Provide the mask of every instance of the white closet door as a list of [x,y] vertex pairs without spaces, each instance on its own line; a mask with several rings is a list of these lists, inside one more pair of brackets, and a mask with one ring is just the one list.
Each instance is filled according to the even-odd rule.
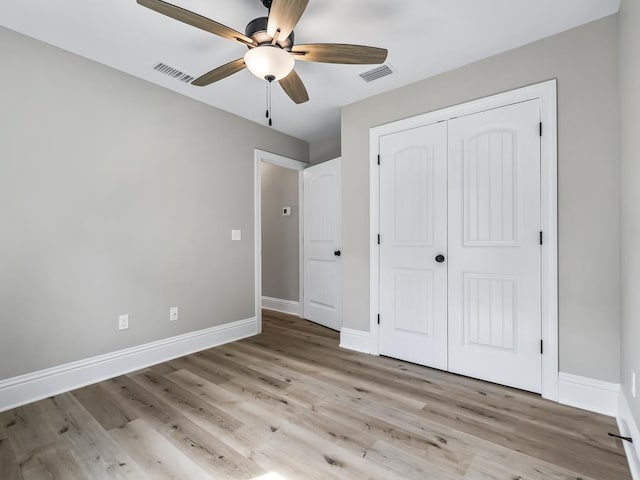
[[336,159],[305,169],[303,174],[304,184],[304,315],[306,319],[339,331],[342,326],[342,292],[341,237],[341,159]]
[[541,392],[541,258],[540,235],[540,140],[539,133],[540,107],[537,99],[456,119],[449,121],[449,259],[448,263],[449,371],[535,392]]
[[380,313],[379,348],[381,354],[441,369],[447,369],[447,269],[445,260],[447,251],[447,123],[439,123],[382,137],[380,141],[381,164],[380,171],[380,225],[381,233],[380,256]]

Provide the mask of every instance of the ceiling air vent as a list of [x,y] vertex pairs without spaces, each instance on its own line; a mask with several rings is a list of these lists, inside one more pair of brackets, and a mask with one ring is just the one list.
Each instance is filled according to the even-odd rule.
[[160,62],[157,62],[153,67],[154,70],[178,80],[185,83],[191,83],[195,78],[177,69]]
[[390,66],[386,65],[382,65],[371,70],[360,74],[360,77],[368,83],[386,76],[390,75],[394,72]]

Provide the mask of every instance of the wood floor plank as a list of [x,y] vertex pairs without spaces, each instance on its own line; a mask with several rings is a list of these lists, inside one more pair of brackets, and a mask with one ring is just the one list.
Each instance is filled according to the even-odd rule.
[[[424,378],[424,368],[421,377],[409,376],[394,371],[392,379],[385,379],[387,372],[382,369],[372,369],[357,362],[357,368],[355,365],[350,372],[362,379],[369,379],[376,384],[383,383],[390,388],[397,389],[414,398],[433,400],[445,404],[447,399],[453,397],[471,409],[478,408],[493,412],[498,415],[510,415],[517,418],[518,423],[525,421],[540,427],[561,432],[564,435],[571,435],[582,441],[586,441],[598,446],[619,453],[619,443],[607,435],[603,435],[603,429],[596,422],[597,416],[591,415],[590,421],[585,422],[587,411],[576,414],[579,410],[548,402],[544,407],[544,415],[540,414],[541,403],[539,396],[502,387],[497,391],[493,388],[483,388],[487,385],[496,387],[490,384],[481,385],[475,389],[471,389],[466,385],[460,385],[449,382],[443,384],[432,377],[428,380]],[[605,423],[610,423],[610,419],[601,416]],[[448,374],[449,380],[456,377]],[[470,379],[463,379],[470,382],[478,382]]]
[[247,479],[275,478],[288,480],[307,479],[562,480],[627,480],[631,478],[621,442],[606,435],[618,431],[614,419],[543,400],[541,396],[384,357],[376,357],[340,349],[339,333],[289,315],[263,311],[263,334],[180,358],[0,414],[0,480],[148,478]]
[[286,378],[278,378],[263,374],[238,362],[234,361],[232,355],[222,349],[210,349],[196,354],[197,357],[205,358],[213,363],[219,368],[227,372],[235,378],[241,375],[247,378],[253,378],[265,384],[278,389],[285,389],[290,385]]
[[359,479],[388,477],[388,473],[376,476],[375,468],[363,459],[332,443],[324,440],[314,432],[298,427],[292,423],[287,423],[275,433],[269,442],[262,445],[251,454],[265,469],[277,469],[286,466],[289,471],[298,472],[289,478],[298,478],[303,471],[306,478],[322,480],[323,479]]
[[202,469],[210,473],[213,478],[252,478],[264,472],[252,462],[244,457],[224,441],[226,435],[231,434],[227,429],[218,428],[217,423],[209,424],[210,430],[192,421],[182,414],[174,406],[145,389],[130,378],[126,376],[113,379],[107,383],[110,390],[122,404],[124,408],[133,410],[157,431],[162,433],[173,445],[195,461]]
[[31,456],[34,452],[47,445],[54,443],[59,440],[59,432],[52,428],[51,423],[47,420],[43,401],[17,408],[5,413],[4,418],[4,430],[9,437],[12,443],[18,463],[22,463],[27,458]]
[[[408,452],[421,457],[426,461],[437,464],[444,470],[464,473],[464,469],[477,469],[480,464],[475,460],[477,456],[484,457],[508,467],[505,471],[510,471],[513,475],[496,478],[533,478],[542,480],[555,475],[562,479],[567,470],[501,446],[481,438],[439,424],[418,419],[413,414],[391,409],[387,406],[381,411],[379,406],[363,401],[358,402],[358,408],[354,408],[345,400],[336,400],[329,403],[317,406],[314,410],[319,417],[335,418],[342,424],[352,426],[360,431],[366,432],[374,438],[383,438]],[[592,478],[580,475],[583,480]],[[482,470],[483,474],[492,470]],[[538,472],[545,472],[544,476]]]
[[[315,371],[314,376],[322,381],[326,393],[339,387],[344,391],[348,391],[360,395],[366,395],[374,397],[381,401],[391,401],[404,405],[406,408],[419,410],[424,407],[425,403],[416,397],[412,397],[403,392],[400,393],[384,384],[367,382],[364,374],[346,378],[346,375],[353,373],[346,369],[341,371],[339,366],[333,369],[319,369]],[[262,365],[257,365],[251,367],[255,370],[261,371],[271,368],[263,363]],[[302,375],[298,374],[298,383],[304,384],[305,388],[310,387],[310,382],[307,380],[300,380]],[[244,362],[251,361],[248,357],[236,352],[235,354]],[[291,388],[292,383],[291,378],[295,378],[295,374],[286,377]],[[303,354],[300,358],[306,358]]]
[[195,356],[189,356],[170,361],[171,366],[175,368],[175,370],[187,370],[205,379],[210,382],[218,384],[218,383],[222,383],[231,379],[231,377],[221,372],[215,368],[209,368],[206,363],[199,362]]
[[[385,421],[383,416],[362,413],[353,409],[349,402],[331,401],[314,407],[316,421],[342,425],[342,428],[349,427],[358,432],[358,436],[371,439],[374,443],[383,438],[391,445],[396,445],[407,452],[420,457],[425,461],[438,466],[441,470],[460,475],[464,474],[472,459],[475,452],[469,442],[447,429],[430,429],[424,428],[419,431],[415,429],[407,429],[402,426]],[[366,447],[364,453],[369,454]]]
[[121,427],[113,429],[110,433],[114,440],[123,445],[148,476],[154,479],[170,479],[199,480],[208,476],[197,464],[175,447],[162,435],[154,430],[144,419],[140,418]]
[[91,477],[75,454],[73,449],[66,441],[62,440],[51,443],[32,452],[23,461],[20,465],[22,475],[25,480],[47,479],[66,480],[84,480]]
[[22,480],[23,478],[17,459],[9,438],[0,438],[0,479],[14,480]]
[[137,415],[123,410],[106,390],[99,384],[89,386],[79,389],[73,392],[74,396],[83,406],[101,425],[106,430],[123,426],[132,421],[138,418]]
[[252,449],[264,441],[268,441],[270,434],[278,428],[280,421],[279,417],[274,417],[271,412],[250,401],[245,400],[215,384],[209,382],[185,370],[181,370],[167,376],[169,380],[178,385],[191,391],[204,401],[213,405],[232,416],[243,418],[245,425],[232,432],[215,431],[216,437],[235,451],[247,458],[249,457]]
[[45,419],[58,434],[70,447],[71,452],[78,462],[87,473],[89,478],[98,478],[102,476],[106,476],[111,479],[133,479],[144,478],[143,472],[138,467],[125,450],[120,445],[116,444],[99,423],[80,403],[71,393],[67,393],[46,399],[42,403],[46,413]]
[[398,448],[382,440],[378,440],[374,445],[367,453],[367,460],[384,467],[392,472],[390,478],[402,478],[416,480],[431,478],[442,480],[456,480],[460,478],[460,475],[447,470],[443,470],[436,464],[426,461],[418,456],[413,455],[402,448]]
[[196,395],[180,387],[161,376],[157,376],[151,372],[146,372],[140,374],[130,375],[130,378],[158,398],[163,400],[164,403],[172,406],[172,408],[196,423],[210,429],[219,430],[217,429],[233,432],[244,424],[239,420],[227,414],[215,406],[205,402]]
[[522,455],[512,450],[504,450],[491,456],[483,455],[475,456],[465,475],[465,480],[496,480],[509,479],[554,480],[597,480],[593,477],[581,475],[577,476],[575,472]]

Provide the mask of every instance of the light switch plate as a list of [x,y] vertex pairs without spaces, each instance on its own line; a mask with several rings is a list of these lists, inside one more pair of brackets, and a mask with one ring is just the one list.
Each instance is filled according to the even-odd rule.
[[120,315],[119,318],[119,330],[125,330],[129,328],[129,319],[128,314],[124,314],[126,315]]
[[232,242],[233,241],[240,241],[242,237],[241,234],[241,230],[232,230],[231,235]]
[[171,307],[170,310],[170,321],[177,321],[178,319],[178,307]]

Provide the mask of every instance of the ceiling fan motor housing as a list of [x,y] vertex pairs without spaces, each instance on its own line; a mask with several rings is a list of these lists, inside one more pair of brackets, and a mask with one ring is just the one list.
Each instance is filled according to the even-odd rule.
[[[245,35],[255,40],[258,45],[262,45],[271,44],[273,39],[267,34],[268,17],[258,17],[248,23],[245,30]],[[285,39],[278,39],[276,45],[285,50],[290,51],[294,44],[294,32],[293,32]]]

